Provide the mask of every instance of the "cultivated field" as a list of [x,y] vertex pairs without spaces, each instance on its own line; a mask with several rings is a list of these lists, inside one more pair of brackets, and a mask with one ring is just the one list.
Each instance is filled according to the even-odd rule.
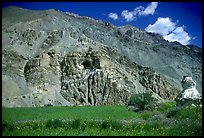
[[202,135],[202,107],[192,107],[176,108],[175,103],[171,102],[167,102],[160,105],[156,110],[150,111],[142,111],[138,112],[128,111],[127,106],[117,105],[91,106],[60,107],[45,107],[3,108],[2,111],[3,128],[2,133],[3,136],[23,136],[21,135],[32,136],[42,135],[45,136],[61,136],[65,135],[70,136],[70,135],[75,136],[154,136],[165,135],[170,136],[187,135],[189,136]]

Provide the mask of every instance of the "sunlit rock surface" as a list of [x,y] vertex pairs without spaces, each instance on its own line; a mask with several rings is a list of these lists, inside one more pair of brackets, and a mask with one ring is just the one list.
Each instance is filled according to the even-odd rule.
[[189,46],[184,46],[179,43],[171,43],[164,40],[159,34],[149,33],[129,25],[118,27],[110,23],[70,13],[66,13],[54,10],[34,11],[11,6],[2,10],[2,104],[6,107],[37,106],[52,105],[56,106],[89,105],[118,104],[126,104],[132,93],[141,93],[150,88],[158,97],[164,100],[173,100],[182,88],[180,81],[185,74],[189,73],[197,83],[197,88],[200,93],[202,92],[202,49]]
[[196,106],[203,104],[201,102],[202,97],[201,95],[196,88],[196,82],[189,76],[184,76],[181,82],[182,83],[183,91],[176,97],[175,101],[177,102],[177,106],[191,105],[192,104]]

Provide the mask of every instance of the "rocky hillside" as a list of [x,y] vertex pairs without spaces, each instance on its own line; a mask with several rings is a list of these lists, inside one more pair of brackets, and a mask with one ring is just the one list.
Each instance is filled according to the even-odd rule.
[[2,14],[2,102],[5,107],[35,106],[56,105],[54,106],[69,105],[93,105],[116,104],[126,104],[131,94],[145,91],[147,89],[152,90],[156,96],[167,100],[171,100],[175,98],[182,88],[180,83],[183,76],[189,74],[196,80],[198,92],[202,93],[202,53],[201,49],[195,46],[184,46],[176,42],[172,43],[165,41],[159,34],[149,33],[129,25],[118,27],[106,22],[99,21],[88,17],[82,17],[76,14],[60,12],[52,9],[43,11],[34,11],[11,6],[3,9]]

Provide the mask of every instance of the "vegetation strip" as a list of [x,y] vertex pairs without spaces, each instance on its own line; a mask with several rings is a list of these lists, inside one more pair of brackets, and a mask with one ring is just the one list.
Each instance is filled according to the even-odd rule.
[[[64,135],[71,136],[69,135],[76,136],[84,135],[91,136],[156,136],[178,136],[193,136],[202,135],[202,107],[189,107],[177,108],[174,103],[168,102],[160,105],[156,110],[150,111],[146,110],[144,111],[136,112],[128,111],[125,106],[117,106],[89,107],[54,107],[32,108],[32,110],[41,110],[46,111],[50,114],[46,114],[48,119],[41,118],[39,115],[38,119],[27,119],[28,117],[25,119],[14,120],[15,117],[8,114],[15,109],[17,109],[17,112],[22,111],[22,108],[15,108],[7,109],[3,109],[3,127],[2,136],[34,136],[39,135],[43,136],[47,135],[56,136]],[[92,115],[91,110],[97,112],[94,114],[102,114],[99,118],[90,117],[86,116],[77,116],[76,113],[85,114],[90,111]],[[118,115],[118,119],[110,116],[115,116],[114,112],[118,113],[118,111],[123,113],[127,116],[125,120],[123,116]],[[30,116],[28,111],[31,108],[23,108],[25,112],[21,112],[22,118],[25,113],[28,116]],[[61,114],[61,118],[57,118],[52,116],[52,112],[55,112],[57,114]],[[132,113],[136,115],[129,118],[127,117],[132,115]],[[70,111],[74,108],[74,112]],[[9,120],[9,117],[14,118]],[[66,111],[66,115],[63,111]],[[73,113],[76,116],[72,116]],[[111,109],[115,109],[114,111]],[[67,118],[63,117],[67,116]]]

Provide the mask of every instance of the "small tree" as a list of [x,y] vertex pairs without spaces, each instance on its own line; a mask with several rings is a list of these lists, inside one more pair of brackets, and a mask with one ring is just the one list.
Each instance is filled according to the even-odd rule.
[[134,106],[140,109],[141,110],[145,110],[152,109],[154,108],[154,104],[155,102],[153,97],[152,96],[152,92],[150,91],[145,91],[145,93],[139,93],[131,95],[130,100],[128,102],[128,106]]

